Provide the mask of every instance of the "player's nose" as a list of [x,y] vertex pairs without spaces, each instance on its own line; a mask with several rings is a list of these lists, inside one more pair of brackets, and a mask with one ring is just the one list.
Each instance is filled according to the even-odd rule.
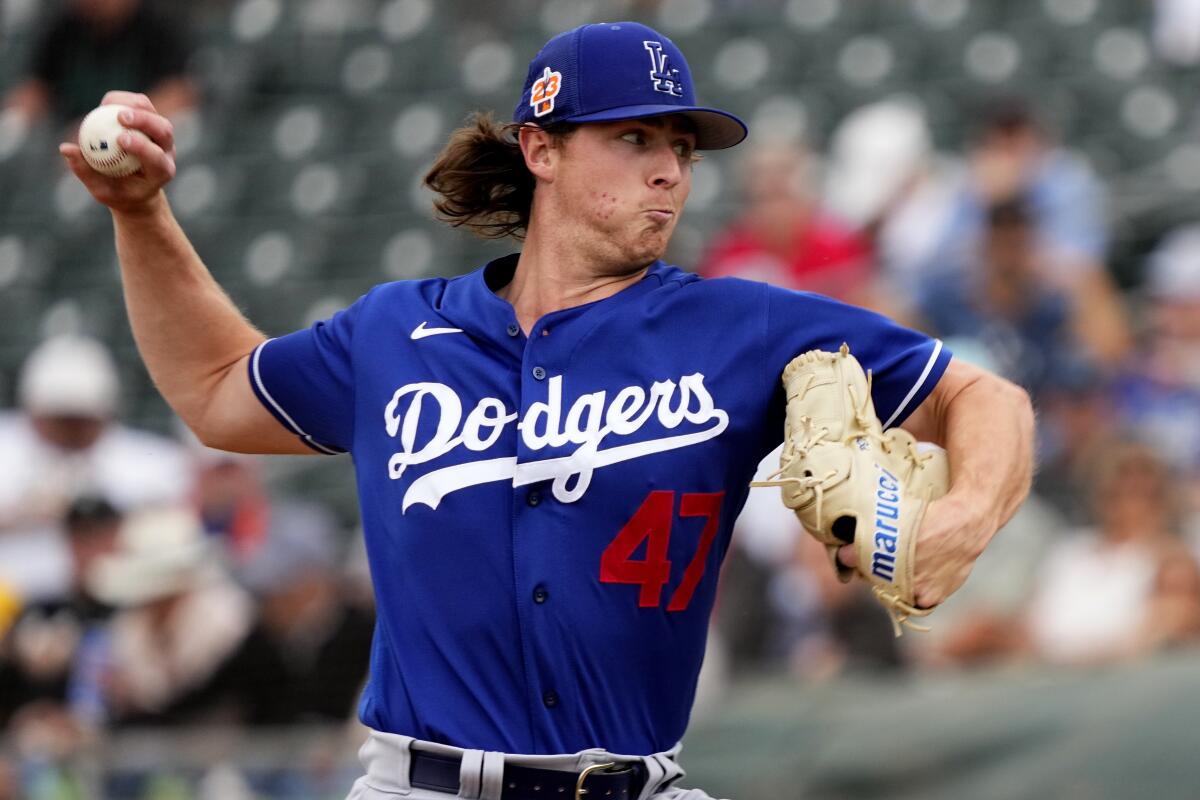
[[667,143],[655,148],[649,180],[651,186],[662,189],[669,189],[679,184],[683,178],[684,168],[678,155],[673,147]]

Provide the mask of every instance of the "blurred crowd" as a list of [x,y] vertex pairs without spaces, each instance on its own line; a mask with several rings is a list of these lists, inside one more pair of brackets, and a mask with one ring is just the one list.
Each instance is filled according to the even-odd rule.
[[[724,571],[708,664],[709,687],[721,685],[722,671],[789,670],[800,680],[824,680],[843,673],[1024,663],[1081,666],[1125,661],[1200,640],[1200,221],[1168,231],[1139,260],[1137,286],[1117,286],[1110,258],[1113,224],[1106,184],[1024,97],[988,98],[959,149],[939,152],[920,104],[900,96],[861,106],[842,119],[826,143],[760,132],[726,163],[736,163],[740,186],[737,217],[710,235],[698,273],[763,280],[871,307],[944,339],[957,357],[990,368],[1029,389],[1038,410],[1039,465],[1034,494],[985,554],[965,587],[929,619],[933,631],[893,640],[887,617],[859,586],[838,583],[823,554],[769,489],[752,491]],[[17,382],[16,407],[0,415],[0,731],[0,800],[25,795],[44,775],[27,770],[85,750],[110,732],[216,723],[249,726],[347,722],[364,678],[373,628],[370,589],[358,542],[320,506],[270,489],[260,459],[208,450],[182,431],[170,439],[122,423],[118,372],[105,345],[79,334],[49,338],[28,355]],[[47,119],[68,132],[109,86],[145,91],[169,115],[199,104],[202,90],[187,72],[187,34],[143,0],[70,0],[51,18],[35,44],[29,71],[4,94],[5,118],[27,126]],[[1184,65],[1200,61],[1200,15],[1187,0],[1161,3],[1155,35],[1163,57]],[[61,786],[39,796],[75,797]]]
[[[719,640],[734,664],[783,665],[808,678],[826,678],[847,669],[902,669],[911,665],[968,666],[1011,661],[1075,665],[1115,662],[1200,640],[1200,369],[1200,245],[1200,225],[1170,230],[1144,259],[1143,280],[1137,290],[1120,290],[1109,272],[1106,187],[1020,97],[993,98],[962,153],[936,153],[920,108],[900,97],[858,108],[840,123],[825,154],[813,154],[802,141],[760,142],[743,157],[744,212],[715,239],[699,271],[711,275],[740,275],[825,293],[877,309],[946,341],[957,357],[994,370],[1028,389],[1038,411],[1039,467],[1033,496],[980,560],[966,587],[931,618],[933,632],[888,642],[886,617],[861,588],[837,583],[825,558],[771,492],[753,494],[741,519],[718,618]],[[762,464],[765,473],[778,461],[774,454]],[[757,602],[768,611],[747,612]]]
[[47,339],[28,358],[18,381],[19,408],[0,416],[0,705],[0,728],[24,764],[45,764],[85,751],[107,733],[147,726],[159,728],[193,724],[280,725],[349,723],[365,676],[373,628],[370,588],[357,544],[322,506],[267,491],[259,458],[208,449],[182,430],[178,440],[132,429],[117,420],[119,387],[113,359],[101,343],[77,335]]

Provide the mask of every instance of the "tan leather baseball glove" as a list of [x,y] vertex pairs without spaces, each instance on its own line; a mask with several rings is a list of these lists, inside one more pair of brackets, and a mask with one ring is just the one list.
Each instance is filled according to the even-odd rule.
[[[793,510],[806,530],[826,546],[843,582],[857,573],[871,584],[874,594],[889,613],[897,637],[905,627],[927,631],[910,618],[927,616],[932,610],[916,607],[913,575],[917,535],[927,504],[949,490],[949,473],[945,452],[931,445],[919,445],[909,432],[897,428],[884,432],[874,410],[870,390],[871,379],[844,343],[837,353],[811,350],[790,361],[782,376],[787,398],[785,440],[779,470],[768,479],[752,486],[780,486],[784,503]],[[841,545],[854,544],[858,558],[857,570],[850,570],[837,563],[836,552]]]

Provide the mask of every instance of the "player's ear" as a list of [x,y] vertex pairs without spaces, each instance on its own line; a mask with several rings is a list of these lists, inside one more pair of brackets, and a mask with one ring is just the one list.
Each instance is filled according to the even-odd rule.
[[536,125],[523,125],[518,132],[518,140],[527,167],[537,180],[553,181],[554,169],[558,156],[558,151],[555,147],[552,135]]

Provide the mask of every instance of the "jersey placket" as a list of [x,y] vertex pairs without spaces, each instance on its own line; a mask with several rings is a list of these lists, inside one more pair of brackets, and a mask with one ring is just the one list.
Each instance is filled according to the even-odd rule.
[[[561,721],[563,699],[555,679],[567,677],[544,674],[537,664],[545,662],[535,654],[536,642],[545,640],[535,632],[545,625],[544,617],[553,598],[550,576],[541,574],[537,552],[553,537],[550,530],[558,516],[552,509],[558,501],[554,498],[551,481],[540,482],[514,487],[512,502],[512,535],[514,576],[523,660],[527,677],[526,696],[534,740],[539,748],[553,747],[552,743],[560,738],[555,732]],[[521,425],[526,425],[532,404],[548,402],[552,377],[561,376],[567,353],[558,353],[565,338],[551,335],[551,325],[561,326],[571,311],[542,318],[535,324],[524,344],[520,372]],[[522,430],[517,443],[518,465],[547,458],[547,449],[531,449],[526,432]]]

